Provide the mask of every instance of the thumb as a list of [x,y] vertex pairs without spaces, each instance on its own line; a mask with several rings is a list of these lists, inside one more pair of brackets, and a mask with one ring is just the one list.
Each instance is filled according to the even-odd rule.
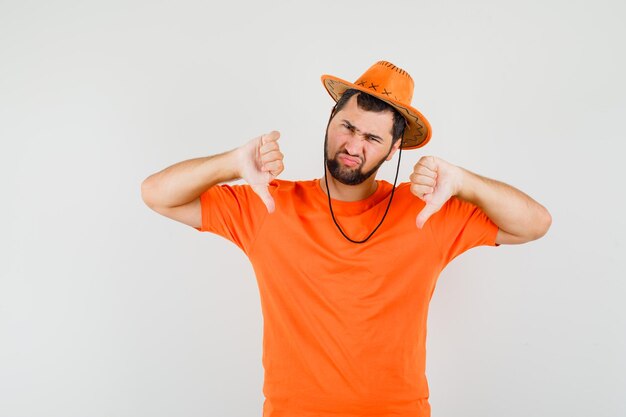
[[438,211],[438,207],[435,205],[431,203],[427,202],[423,209],[421,210],[416,218],[416,226],[421,229],[424,225],[427,220],[435,213]]
[[273,213],[275,209],[275,204],[272,196],[269,191],[269,184],[260,184],[258,185],[253,185],[251,186],[253,190],[261,199],[267,208],[269,213]]

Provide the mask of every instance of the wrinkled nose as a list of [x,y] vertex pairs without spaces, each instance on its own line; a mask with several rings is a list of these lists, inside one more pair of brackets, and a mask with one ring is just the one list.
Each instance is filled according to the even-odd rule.
[[363,145],[361,135],[357,134],[353,134],[349,136],[349,137],[345,147],[349,154],[357,158],[361,159]]

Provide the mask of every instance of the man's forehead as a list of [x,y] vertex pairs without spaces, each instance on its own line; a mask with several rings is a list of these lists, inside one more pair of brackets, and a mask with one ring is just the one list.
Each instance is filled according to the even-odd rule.
[[356,99],[357,95],[353,95],[342,109],[337,115],[339,120],[346,120],[360,130],[361,132],[379,136],[384,139],[391,135],[391,131],[393,124],[393,114],[391,111],[377,112],[369,111],[359,108]]

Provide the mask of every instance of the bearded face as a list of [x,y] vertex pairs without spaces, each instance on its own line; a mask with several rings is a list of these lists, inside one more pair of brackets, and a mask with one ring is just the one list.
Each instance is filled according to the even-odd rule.
[[363,157],[352,155],[344,148],[334,152],[331,159],[329,158],[328,131],[327,129],[324,148],[324,155],[327,167],[331,175],[340,182],[347,185],[355,185],[360,184],[376,173],[380,166],[384,163],[390,152],[390,150],[378,160],[374,161],[373,165]]

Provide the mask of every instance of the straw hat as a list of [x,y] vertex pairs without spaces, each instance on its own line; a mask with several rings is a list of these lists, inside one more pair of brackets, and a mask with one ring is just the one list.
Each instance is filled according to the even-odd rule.
[[376,97],[397,109],[407,122],[400,149],[406,150],[419,148],[423,146],[431,139],[431,126],[424,116],[416,109],[411,106],[414,86],[413,80],[407,72],[387,61],[378,61],[373,65],[353,83],[344,80],[334,76],[325,74],[320,77],[324,86],[336,103],[347,89],[356,89]]

